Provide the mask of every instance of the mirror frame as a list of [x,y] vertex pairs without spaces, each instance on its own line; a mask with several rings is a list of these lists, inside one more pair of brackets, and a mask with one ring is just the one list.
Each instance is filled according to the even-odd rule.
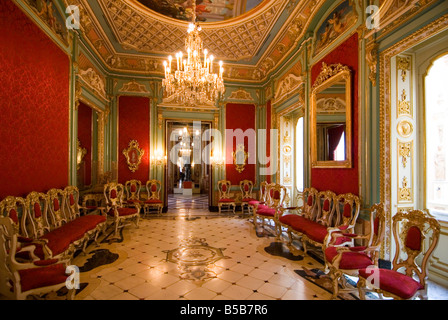
[[[352,88],[351,84],[352,80],[350,68],[341,64],[337,64],[327,65],[326,63],[322,63],[322,69],[312,88],[311,95],[311,113],[310,117],[311,133],[311,164],[312,168],[352,168],[352,102],[351,96]],[[340,80],[345,80],[346,88],[346,132],[345,136],[346,140],[345,160],[341,161],[323,161],[317,159],[317,115],[317,94]]]
[[[139,149],[139,144],[136,140],[132,140],[131,142],[130,140],[129,146],[128,148],[123,150],[123,154],[126,158],[127,164],[130,171],[134,173],[139,169],[139,165],[141,164],[142,158],[145,152],[146,151],[140,148]],[[131,152],[133,152],[134,150],[137,154],[137,158],[135,163],[131,161]]]
[[[245,151],[245,147],[243,144],[239,144],[234,152],[232,152],[233,162],[236,169],[239,173],[241,173],[245,170],[245,166],[246,166],[249,154]],[[239,163],[238,160],[238,154],[241,153],[243,154],[243,163]]]

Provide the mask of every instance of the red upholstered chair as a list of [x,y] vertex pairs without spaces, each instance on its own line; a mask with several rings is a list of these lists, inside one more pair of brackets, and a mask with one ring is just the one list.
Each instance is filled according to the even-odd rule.
[[124,202],[126,207],[136,207],[138,204],[140,208],[143,207],[143,202],[140,198],[140,193],[142,184],[141,181],[135,179],[133,180],[126,181],[125,185],[126,195],[126,199]]
[[229,208],[229,210],[231,206],[233,208],[233,212],[235,215],[235,208],[236,206],[235,199],[230,196],[231,184],[231,182],[227,180],[221,180],[217,182],[219,194],[218,204],[219,214],[221,214],[222,210],[222,206],[225,206]]
[[[23,243],[21,252],[16,258],[22,261],[31,261],[40,259],[34,252],[34,246],[31,251],[24,248],[33,242],[41,248],[45,248],[48,257],[50,254],[46,247],[46,240],[39,240],[33,241],[33,239],[29,237],[28,228],[24,225],[27,212],[27,200],[21,197],[16,197],[10,196],[0,201],[0,217],[9,217],[11,221],[14,231],[18,236],[18,241]],[[46,194],[42,194],[43,197],[46,198]],[[48,224],[44,224],[47,225],[46,229],[49,230]],[[41,220],[43,224],[45,223]]]
[[428,213],[420,210],[414,210],[409,212],[400,212],[393,216],[393,231],[396,247],[392,270],[375,268],[366,268],[359,270],[359,276],[358,287],[360,298],[365,300],[365,291],[373,291],[378,293],[382,296],[390,297],[397,300],[408,300],[418,298],[423,299],[427,299],[427,282],[428,262],[438,242],[440,233],[440,223]]
[[160,181],[158,180],[152,179],[154,180],[148,180],[146,183],[146,188],[148,196],[147,200],[143,203],[145,217],[149,212],[149,208],[155,208],[157,209],[157,213],[159,216],[162,212],[164,203],[161,199],[161,192],[162,186]]
[[251,212],[254,213],[256,208],[259,204],[263,204],[266,202],[267,196],[267,187],[269,183],[266,181],[264,181],[260,183],[260,188],[259,192],[258,201],[257,199],[249,201],[248,204],[249,207]]
[[316,201],[317,203],[317,208],[315,214],[314,223],[309,224],[306,231],[302,237],[302,243],[304,252],[306,253],[308,249],[306,244],[310,243],[315,246],[321,247],[327,234],[327,228],[335,225],[333,220],[336,210],[336,194],[333,192],[328,190],[318,192]]
[[244,180],[239,182],[239,184],[241,192],[241,206],[242,214],[244,214],[244,208],[247,207],[249,215],[251,212],[249,202],[253,201],[257,201],[257,199],[253,198],[253,193],[252,195],[253,189],[253,182],[249,180]]
[[65,192],[61,189],[52,188],[47,192],[49,212],[49,222],[52,229],[58,228],[69,221],[69,217],[65,209]]
[[[353,291],[357,288],[352,289],[347,287],[344,274],[351,276],[358,276],[359,270],[374,266],[378,266],[379,253],[385,233],[385,219],[384,206],[381,204],[374,204],[370,210],[370,232],[366,235],[359,235],[347,232],[347,228],[345,226],[341,228],[334,228],[330,230],[325,240],[324,251],[325,266],[333,283],[333,299],[336,299],[340,291]],[[354,243],[354,241],[361,241],[365,243]],[[340,284],[343,289],[338,289]]]
[[315,221],[317,210],[318,190],[312,187],[303,189],[302,196],[301,205],[294,207],[284,208],[280,208],[281,211],[278,218],[277,222],[279,230],[285,229],[288,235],[286,244],[291,252],[296,255],[300,254],[302,250],[299,250],[292,245],[295,238],[302,238],[302,225],[307,221]]
[[118,234],[118,229],[120,226],[124,226],[123,223],[129,220],[133,220],[137,228],[139,223],[140,211],[140,207],[136,208],[130,208],[124,207],[123,202],[124,186],[119,183],[113,182],[105,185],[104,188],[104,194],[106,201],[106,209],[107,215],[109,220],[111,220],[115,227],[115,236],[119,235]]
[[[66,286],[66,282],[69,276],[66,271],[69,261],[60,261],[56,259],[48,260],[38,260],[31,262],[19,262],[16,258],[26,249],[34,248],[34,246],[30,246],[23,248],[18,240],[19,236],[16,230],[16,224],[10,217],[0,217],[0,273],[1,277],[0,286],[0,293],[9,299],[24,300],[29,296],[41,296],[51,292],[55,292]],[[75,289],[70,289],[66,298],[72,300],[75,294]]]
[[[78,228],[84,232],[84,238],[89,240],[93,240],[99,246],[98,240],[98,236],[106,231],[107,227],[107,216],[105,210],[98,210],[99,214],[93,213],[81,216],[80,208],[82,208],[79,204],[79,189],[75,186],[68,186],[64,188],[65,196],[65,203],[67,210],[67,214],[69,222],[70,227],[74,228]],[[88,241],[83,241],[82,246],[83,244],[82,251],[85,253],[86,246],[88,245]]]
[[267,221],[274,226],[277,237],[280,237],[280,226],[278,223],[278,218],[281,212],[282,207],[287,193],[286,188],[280,184],[272,183],[267,186],[267,200],[265,204],[258,205],[254,213],[254,217],[253,221],[256,229],[257,228],[258,220],[261,220],[261,225],[264,229],[266,221]]
[[87,194],[82,197],[82,204],[80,207],[83,216],[84,215],[94,212],[98,210],[103,211],[105,210],[104,198],[104,194]]

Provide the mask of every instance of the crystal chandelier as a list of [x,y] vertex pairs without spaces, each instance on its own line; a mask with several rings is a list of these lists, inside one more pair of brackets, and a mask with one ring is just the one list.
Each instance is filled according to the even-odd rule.
[[[225,92],[223,77],[223,62],[219,61],[219,66],[218,73],[213,73],[214,69],[214,56],[209,54],[208,50],[203,48],[203,43],[199,33],[202,29],[196,21],[196,1],[193,1],[193,22],[189,24],[188,35],[185,42],[186,55],[179,51],[175,56],[177,61],[173,63],[173,57],[169,56],[168,61],[164,61],[165,73],[165,78],[162,83],[168,98],[177,103],[190,106],[194,106],[208,104],[213,104],[219,97],[219,95]],[[173,70],[173,64],[176,64],[177,69]],[[200,56],[203,55],[203,60]]]

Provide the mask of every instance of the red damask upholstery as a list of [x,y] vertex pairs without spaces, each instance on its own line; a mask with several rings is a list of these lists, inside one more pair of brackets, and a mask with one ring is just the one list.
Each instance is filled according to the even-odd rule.
[[163,203],[161,200],[157,199],[150,199],[152,200],[148,200],[143,203],[145,203],[149,204],[158,203]]
[[[123,216],[134,215],[136,212],[137,211],[133,208],[119,208],[115,209],[117,210],[119,216]],[[109,216],[115,216],[115,211],[114,209],[110,209],[108,213]]]
[[378,284],[380,289],[391,293],[403,299],[410,299],[416,294],[418,290],[424,289],[423,285],[417,281],[403,274],[393,270],[383,269],[377,268],[371,269],[363,269],[359,270],[359,275],[364,278],[367,278],[373,275],[372,272],[378,273],[374,276],[379,276],[379,280]]
[[34,289],[38,288],[51,286],[66,282],[68,276],[65,272],[66,268],[64,264],[56,264],[48,266],[41,268],[33,268],[29,269],[19,270],[20,278],[21,290],[24,292]]
[[261,215],[266,216],[274,217],[276,212],[276,209],[266,207],[257,210],[257,214]]
[[[339,265],[339,269],[346,269],[350,270],[357,269],[366,268],[374,264],[374,261],[365,254],[366,253],[356,252],[359,251],[365,250],[365,247],[361,247],[357,248],[350,248],[351,252],[344,252],[341,258]],[[334,260],[338,255],[337,247],[331,247],[325,250],[325,255],[326,259],[330,262],[334,262]]]

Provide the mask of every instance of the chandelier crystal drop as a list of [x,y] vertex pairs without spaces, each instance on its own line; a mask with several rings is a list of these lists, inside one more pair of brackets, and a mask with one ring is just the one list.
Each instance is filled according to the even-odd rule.
[[[214,73],[214,56],[209,54],[208,50],[203,48],[203,43],[199,33],[202,29],[196,21],[196,1],[193,1],[193,21],[189,26],[185,43],[186,54],[179,52],[175,55],[175,62],[172,56],[168,56],[168,61],[164,61],[165,74],[165,78],[162,83],[168,98],[177,103],[190,106],[213,104],[225,90],[223,78],[223,62],[219,61],[218,73]],[[173,67],[177,68],[175,71]]]

